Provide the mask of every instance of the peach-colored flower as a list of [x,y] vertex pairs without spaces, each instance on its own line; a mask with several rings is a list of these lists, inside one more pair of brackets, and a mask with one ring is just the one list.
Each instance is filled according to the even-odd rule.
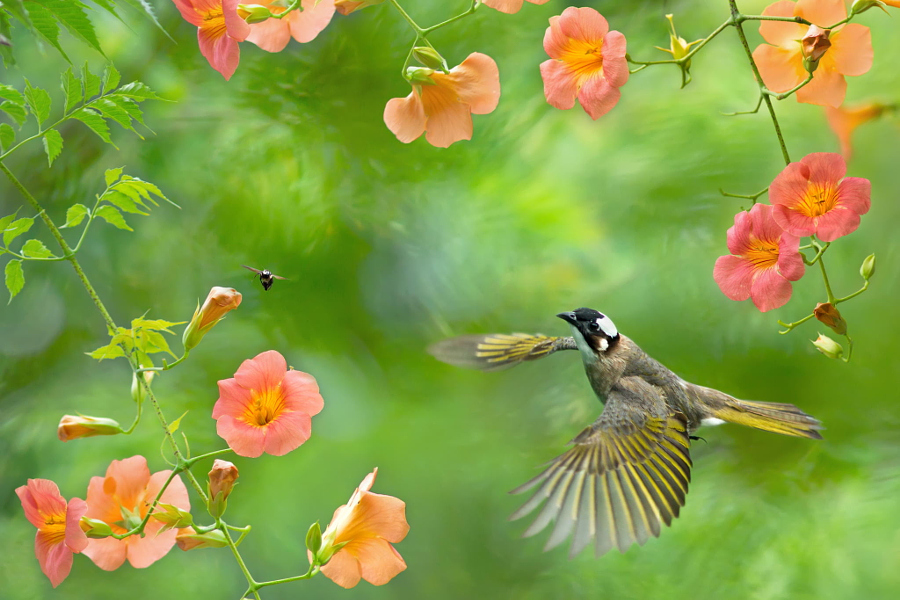
[[235,482],[239,475],[239,471],[233,463],[219,459],[215,459],[211,470],[208,474],[209,480],[209,495],[212,500],[221,492],[225,501],[229,495],[233,488]]
[[383,3],[386,0],[334,0],[334,3],[336,11],[345,16],[350,14],[355,11],[358,10]]
[[58,426],[58,438],[64,442],[74,439],[97,436],[110,435],[115,435],[123,432],[118,422],[112,419],[94,417],[83,415],[64,415],[61,420]]
[[337,544],[345,543],[320,570],[324,575],[342,587],[353,588],[361,578],[374,585],[384,585],[406,568],[406,563],[391,544],[401,542],[410,530],[405,514],[405,503],[395,497],[369,492],[377,475],[377,469],[367,475],[346,504],[338,508],[322,536],[322,548],[318,555],[326,555]]
[[855,231],[860,224],[860,216],[870,209],[871,184],[868,179],[852,177],[843,178],[846,173],[846,163],[841,155],[832,153],[812,153],[797,162],[790,163],[775,179],[769,189],[769,196],[774,208],[773,216],[778,225],[791,235],[802,236],[816,235],[821,241],[829,242]]
[[28,479],[26,486],[20,486],[16,490],[27,519],[37,528],[35,539],[35,553],[42,571],[50,580],[53,587],[57,587],[70,573],[73,562],[73,553],[81,553],[88,546],[88,539],[79,524],[80,519],[88,511],[87,505],[82,499],[74,498],[67,502],[61,495],[57,486],[54,482],[44,479]]
[[860,125],[880,117],[888,107],[879,103],[867,103],[850,107],[841,106],[837,108],[826,106],[825,110],[828,123],[838,138],[841,148],[841,152],[846,161],[850,161],[852,154],[852,148],[851,139],[854,132]]
[[[284,49],[291,37],[303,44],[314,39],[330,22],[335,11],[335,3],[330,0],[302,0],[301,4],[302,10],[295,10],[282,19],[271,18],[261,22],[250,25],[250,33],[246,39],[264,50],[271,52],[278,52]],[[286,10],[284,4],[275,0],[253,0],[253,4],[258,4],[268,7],[273,14],[280,14]]]
[[[507,14],[513,14],[518,12],[522,7],[525,0],[483,0],[482,4]],[[550,0],[528,0],[531,4],[542,5]]]
[[201,52],[213,68],[222,74],[226,80],[230,79],[239,64],[240,57],[239,42],[244,41],[250,32],[250,27],[237,13],[238,0],[173,0],[184,19],[198,27],[198,41]]
[[[818,34],[822,27],[827,27],[846,18],[847,14],[844,0],[800,0],[795,3],[789,0],[781,0],[769,6],[762,13],[768,16],[801,17],[819,26],[814,29],[804,24],[784,21],[761,21],[760,33],[767,43],[759,45],[752,54],[768,90],[779,93],[789,91],[809,77],[803,60],[813,61],[818,56],[818,65],[810,82],[795,93],[800,102],[837,107],[843,102],[846,90],[845,76],[860,76],[871,68],[873,57],[870,32],[867,27],[857,24],[848,24],[836,27],[828,35]],[[804,39],[807,39],[807,53],[812,52],[808,57],[804,51]]]
[[237,308],[242,300],[242,295],[233,288],[214,286],[210,291],[207,298],[202,306],[196,309],[191,321],[184,331],[183,338],[183,344],[186,350],[194,348],[211,328],[217,324],[228,312]]
[[799,280],[804,273],[805,268],[799,249],[799,237],[783,231],[773,218],[773,206],[757,204],[748,212],[741,211],[735,216],[734,225],[727,231],[727,246],[732,255],[718,257],[714,269],[714,279],[724,294],[732,300],[741,301],[750,298],[760,311],[764,312],[783,306],[790,298],[792,290],[791,281]]
[[388,101],[384,111],[384,120],[387,126],[401,142],[409,143],[426,133],[426,140],[434,146],[445,148],[458,141],[471,139],[473,128],[471,114],[488,114],[496,108],[500,95],[499,71],[494,60],[488,56],[480,53],[472,53],[463,62],[446,73],[421,68],[411,83],[413,90],[406,98],[395,98]]
[[311,434],[311,418],[323,409],[323,400],[314,376],[288,368],[284,357],[276,351],[270,350],[243,362],[233,378],[218,381],[220,396],[214,407],[212,417],[217,420],[217,432],[239,456],[257,457],[264,453],[281,456],[295,449],[308,440]]
[[[108,468],[105,477],[92,477],[88,489],[88,510],[85,516],[103,521],[110,525],[114,533],[122,534],[138,525],[146,514],[171,472],[166,470],[150,474],[146,459],[140,455],[121,460],[114,460]],[[151,518],[145,527],[143,536],[135,535],[120,539],[113,538],[91,539],[84,553],[102,570],[115,570],[128,560],[134,568],[145,568],[165,556],[175,543],[176,530],[160,531],[164,524]],[[184,510],[190,510],[190,503],[186,487],[179,476],[175,476],[160,498],[160,502],[171,504]]]
[[540,65],[546,99],[552,106],[562,109],[572,109],[576,98],[587,113],[595,120],[607,113],[616,105],[621,95],[619,88],[627,82],[629,74],[626,58],[626,40],[624,35],[617,31],[610,31],[606,19],[593,8],[568,7],[560,16],[551,17],[543,41],[544,49],[551,58]]

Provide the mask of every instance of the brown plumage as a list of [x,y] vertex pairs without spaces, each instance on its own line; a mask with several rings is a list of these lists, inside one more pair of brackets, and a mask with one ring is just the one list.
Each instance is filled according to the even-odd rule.
[[531,498],[510,518],[522,518],[546,502],[524,535],[534,535],[556,520],[545,550],[558,545],[574,532],[570,555],[574,556],[592,542],[597,556],[616,546],[622,553],[634,543],[642,545],[652,536],[659,537],[662,523],[669,526],[684,504],[691,475],[690,434],[702,425],[730,422],[791,436],[820,439],[821,423],[791,404],[739,400],[720,391],[687,382],[641,350],[633,341],[618,332],[611,320],[597,311],[584,308],[558,315],[571,325],[573,337],[553,337],[518,333],[462,336],[439,342],[428,349],[439,360],[462,367],[494,371],[547,356],[559,350],[579,349],[589,382],[605,408],[597,420],[572,440],[573,447],[552,461],[544,471],[512,493],[535,490]]

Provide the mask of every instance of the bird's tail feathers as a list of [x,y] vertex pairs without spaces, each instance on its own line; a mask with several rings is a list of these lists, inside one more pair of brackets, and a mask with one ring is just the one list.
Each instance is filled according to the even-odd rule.
[[741,400],[729,397],[729,401],[723,406],[717,408],[712,411],[713,416],[728,422],[747,426],[771,432],[798,437],[817,439],[823,438],[819,432],[823,427],[819,421],[791,404]]

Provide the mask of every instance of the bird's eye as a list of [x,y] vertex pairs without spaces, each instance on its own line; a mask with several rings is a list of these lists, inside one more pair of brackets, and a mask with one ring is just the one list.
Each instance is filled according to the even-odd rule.
[[599,324],[595,321],[592,321],[590,324],[590,329],[595,331],[600,329],[600,328]]

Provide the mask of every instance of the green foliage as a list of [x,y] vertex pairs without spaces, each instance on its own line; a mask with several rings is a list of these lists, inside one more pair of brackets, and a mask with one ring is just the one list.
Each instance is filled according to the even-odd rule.
[[10,301],[23,289],[25,280],[22,265],[22,261],[18,259],[14,259],[9,261],[6,265],[5,270],[5,283],[10,295]]
[[16,135],[14,129],[7,123],[0,123],[0,153],[10,148],[14,144]]
[[[29,231],[34,222],[34,218],[19,218],[21,219],[11,220],[3,229],[3,243],[4,247],[8,248],[10,243],[17,237]],[[5,217],[4,220],[9,219],[9,217]]]
[[53,258],[54,256],[52,252],[39,240],[35,239],[30,239],[23,246],[21,252],[23,256],[35,258]]
[[66,217],[66,221],[64,225],[59,228],[67,228],[74,227],[80,224],[86,216],[90,214],[89,209],[84,205],[76,203],[67,209]]
[[42,138],[44,149],[48,159],[48,166],[52,166],[53,161],[58,157],[62,150],[63,144],[63,140],[61,135],[56,129],[51,129],[46,132]]
[[131,328],[118,327],[108,344],[97,349],[87,354],[98,361],[132,355],[136,353],[138,363],[144,367],[149,367],[153,365],[150,354],[159,353],[167,353],[176,358],[170,349],[167,342],[160,332],[173,334],[170,328],[184,322],[171,322],[163,320],[149,320],[141,318],[132,319]]

